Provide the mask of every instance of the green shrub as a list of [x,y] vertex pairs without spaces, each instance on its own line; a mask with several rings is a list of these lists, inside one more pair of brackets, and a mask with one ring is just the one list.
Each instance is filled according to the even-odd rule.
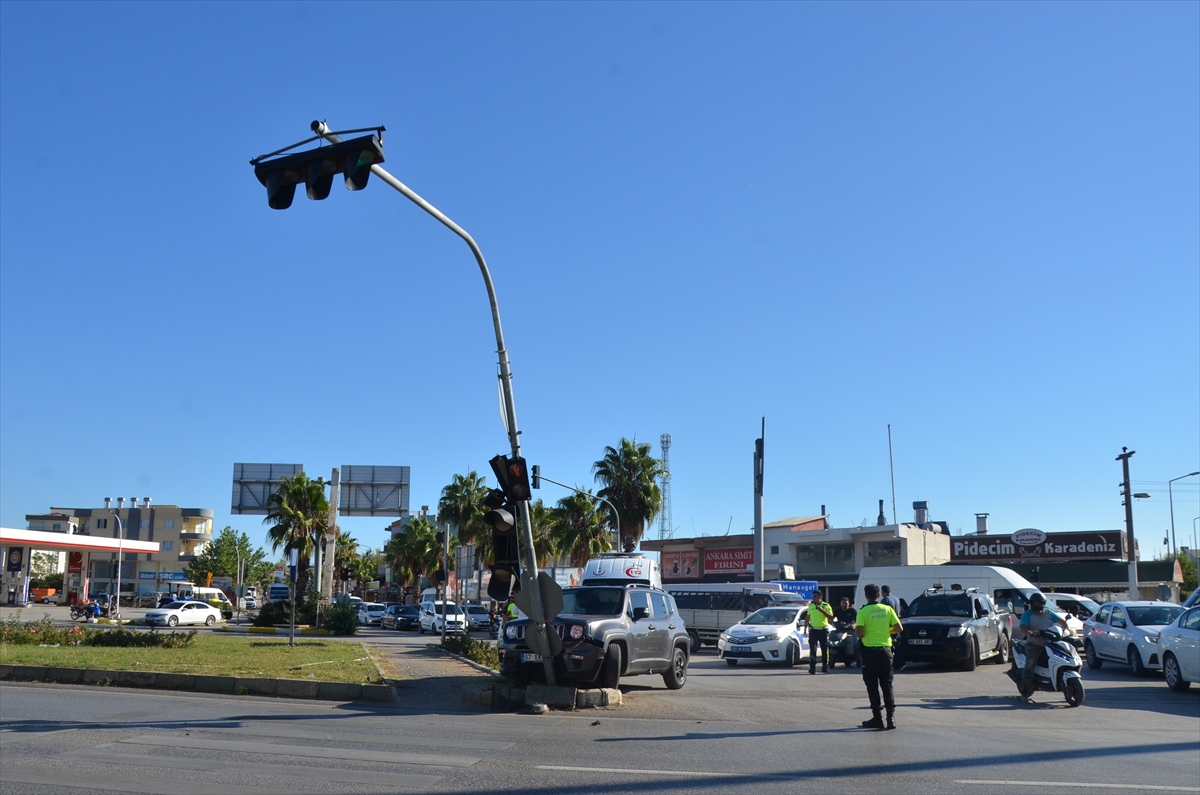
[[498,670],[500,666],[499,653],[497,647],[485,640],[475,640],[466,635],[447,635],[442,648],[490,668]]
[[[291,602],[270,602],[262,607],[253,621],[253,626],[266,627],[289,624],[291,619]],[[309,601],[297,607],[295,620],[297,625],[314,625],[316,620],[316,605],[315,601]]]
[[340,599],[333,602],[326,610],[324,614],[324,628],[328,629],[333,635],[352,635],[357,634],[359,627],[357,611],[353,604],[347,599]]
[[50,616],[45,614],[41,620],[25,622],[20,621],[21,610],[12,615],[0,623],[0,642],[5,643],[25,645],[75,645],[84,640],[89,631],[78,625],[67,627],[57,627],[53,625]]
[[186,632],[136,632],[122,628],[112,630],[94,630],[87,632],[82,645],[102,647],[181,648],[192,644],[197,634],[197,629]]

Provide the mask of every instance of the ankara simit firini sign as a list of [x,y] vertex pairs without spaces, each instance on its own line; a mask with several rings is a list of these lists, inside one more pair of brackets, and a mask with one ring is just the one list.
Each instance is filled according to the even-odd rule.
[[951,539],[951,563],[989,563],[1128,559],[1124,531],[1112,531],[1047,533],[1034,529],[1024,529],[1009,535],[993,535],[956,537]]

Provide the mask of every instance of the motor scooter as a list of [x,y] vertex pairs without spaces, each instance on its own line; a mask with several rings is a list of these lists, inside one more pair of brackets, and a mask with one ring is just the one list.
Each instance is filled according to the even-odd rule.
[[[1065,640],[1065,634],[1060,627],[1054,626],[1037,634],[1048,642],[1043,650],[1035,646],[1028,646],[1028,652],[1041,651],[1035,670],[1035,691],[1061,692],[1070,706],[1075,707],[1084,703],[1085,692],[1081,676],[1082,660],[1073,646]],[[1020,689],[1028,644],[1024,640],[1013,640],[1013,663],[1008,673]]]
[[839,661],[846,667],[857,664],[857,640],[854,624],[839,621],[830,622],[828,639],[830,667],[834,667]]
[[499,633],[500,631],[501,619],[499,615],[491,615],[489,623],[489,639],[498,639]]

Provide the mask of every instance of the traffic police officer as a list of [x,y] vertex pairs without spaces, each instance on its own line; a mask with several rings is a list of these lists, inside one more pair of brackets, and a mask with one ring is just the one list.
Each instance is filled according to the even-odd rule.
[[834,618],[832,607],[823,600],[823,593],[817,589],[813,594],[812,600],[807,609],[810,658],[810,674],[815,674],[816,658],[816,651],[818,644],[821,649],[822,672],[826,673],[828,669],[828,622]]
[[[856,634],[862,646],[862,671],[873,715],[871,719],[863,721],[862,725],[867,728],[885,729],[882,714],[886,707],[886,729],[895,729],[894,712],[892,636],[902,632],[902,624],[892,607],[879,603],[880,589],[876,584],[868,584],[863,588],[868,603],[858,610],[856,625]],[[882,704],[880,695],[882,689]]]

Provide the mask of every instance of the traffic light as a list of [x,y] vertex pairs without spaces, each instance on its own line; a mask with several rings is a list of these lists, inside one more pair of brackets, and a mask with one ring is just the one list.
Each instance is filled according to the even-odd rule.
[[525,460],[520,457],[509,458],[501,454],[488,461],[495,473],[501,490],[510,503],[531,500],[531,488]]
[[540,482],[541,478],[540,473],[540,465],[533,465],[531,468],[532,479],[531,486],[534,489],[540,489]]
[[348,581],[350,578],[349,570],[348,567],[340,567],[340,579],[344,582]]
[[303,182],[306,186],[306,194],[312,200],[323,200],[329,196],[334,175],[340,173],[344,174],[346,187],[354,192],[366,187],[372,165],[384,162],[381,140],[374,135],[367,135],[318,148],[269,160],[258,159],[251,161],[257,178],[266,187],[269,206],[273,209],[286,209],[291,206],[297,184]]

